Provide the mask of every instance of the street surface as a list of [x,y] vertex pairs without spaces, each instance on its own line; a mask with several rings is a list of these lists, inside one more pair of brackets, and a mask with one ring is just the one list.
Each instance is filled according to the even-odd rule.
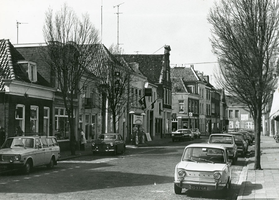
[[[109,155],[92,155],[80,157],[74,159],[61,161],[53,169],[49,170],[45,167],[36,168],[28,175],[23,175],[18,172],[0,173],[0,199],[98,199],[166,199],[184,199],[236,199],[239,192],[240,186],[239,179],[242,169],[245,164],[245,158],[239,158],[238,162],[233,166],[232,187],[228,194],[224,194],[220,192],[185,191],[180,195],[174,194],[173,187],[173,175],[175,165],[179,162],[183,149],[189,142],[186,141],[182,142],[171,142],[166,146],[130,148],[122,155],[115,156]],[[204,142],[206,139],[197,139],[193,142]]]

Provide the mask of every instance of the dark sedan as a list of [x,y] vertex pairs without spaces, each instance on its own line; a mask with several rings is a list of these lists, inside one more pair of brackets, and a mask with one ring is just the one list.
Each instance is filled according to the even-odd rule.
[[116,155],[120,153],[123,154],[125,151],[125,147],[126,149],[125,143],[121,135],[117,133],[103,133],[105,134],[100,134],[98,138],[92,142],[92,150],[93,154],[97,152],[110,152]]

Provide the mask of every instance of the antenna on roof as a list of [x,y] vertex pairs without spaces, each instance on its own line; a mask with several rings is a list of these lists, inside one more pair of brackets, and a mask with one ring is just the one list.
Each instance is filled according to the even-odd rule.
[[17,43],[18,45],[18,41],[19,31],[19,24],[27,24],[29,23],[20,22],[16,21],[17,29]]
[[117,7],[117,13],[116,11],[117,17],[117,45],[119,48],[120,43],[119,42],[119,14],[123,14],[121,13],[119,13],[119,6],[123,4],[125,4],[123,3],[125,2],[121,3],[117,5],[113,6],[113,8]]

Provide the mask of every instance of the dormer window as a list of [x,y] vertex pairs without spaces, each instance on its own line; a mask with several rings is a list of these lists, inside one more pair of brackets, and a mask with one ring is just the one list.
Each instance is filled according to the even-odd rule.
[[31,82],[36,82],[37,80],[37,67],[36,63],[28,61],[19,61],[18,64],[19,65],[22,67],[22,71],[23,70],[27,73],[28,77]]

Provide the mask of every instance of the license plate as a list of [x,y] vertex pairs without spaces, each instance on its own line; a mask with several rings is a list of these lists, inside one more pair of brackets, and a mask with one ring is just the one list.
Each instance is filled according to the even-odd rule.
[[190,189],[195,190],[207,190],[207,187],[205,186],[200,186],[190,185]]

